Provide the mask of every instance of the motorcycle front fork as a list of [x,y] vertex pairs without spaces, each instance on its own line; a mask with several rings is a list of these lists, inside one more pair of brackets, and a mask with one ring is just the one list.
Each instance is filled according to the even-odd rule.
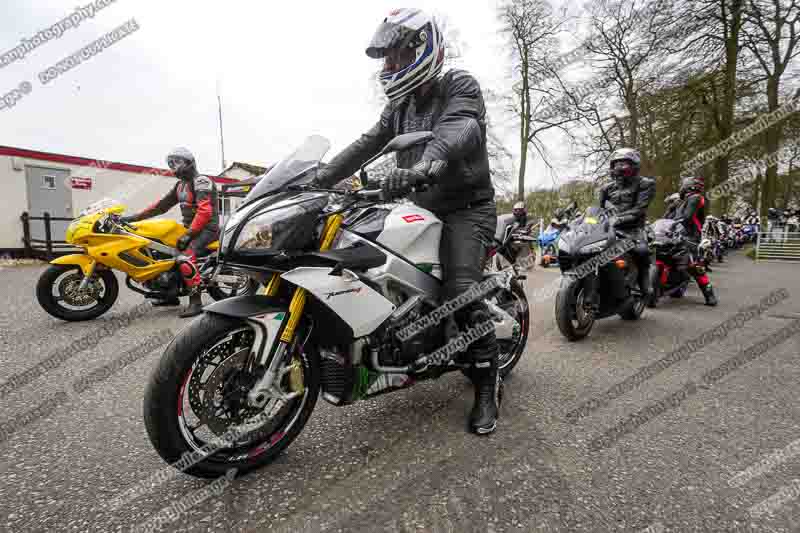
[[[284,375],[292,370],[292,366],[285,364],[292,352],[292,346],[294,342],[296,330],[303,313],[307,296],[306,290],[298,286],[294,291],[289,307],[289,311],[283,322],[283,331],[271,358],[261,364],[267,365],[267,370],[248,394],[248,404],[260,408],[264,406],[270,397],[277,397],[284,400],[289,400],[302,393],[296,390],[288,394],[283,392],[280,387],[280,383]],[[343,218],[341,214],[335,214],[328,217],[323,231],[319,251],[328,251],[341,225]],[[272,277],[264,291],[268,296],[276,296],[279,287],[280,277],[276,272]],[[270,351],[271,347],[267,346],[264,351]],[[256,354],[257,358],[264,354]]]

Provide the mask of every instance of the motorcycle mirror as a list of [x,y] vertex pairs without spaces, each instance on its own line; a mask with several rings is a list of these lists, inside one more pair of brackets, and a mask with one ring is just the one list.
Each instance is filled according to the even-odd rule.
[[400,135],[394,138],[385,146],[381,152],[383,154],[405,150],[413,146],[427,142],[434,138],[434,135],[432,131],[420,131]]

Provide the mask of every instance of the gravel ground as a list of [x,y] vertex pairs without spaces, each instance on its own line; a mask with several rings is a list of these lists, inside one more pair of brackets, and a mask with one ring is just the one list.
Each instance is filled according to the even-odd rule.
[[[594,449],[588,444],[633,414],[674,393],[753,344],[768,339],[800,317],[800,279],[797,265],[753,262],[736,253],[711,273],[721,304],[715,309],[706,307],[696,286],[683,299],[667,301],[632,324],[613,317],[599,322],[586,340],[570,344],[555,327],[552,298],[533,305],[527,352],[507,383],[497,433],[479,438],[464,431],[473,395],[468,381],[458,373],[343,409],[321,400],[304,432],[273,465],[235,481],[162,528],[166,531],[616,531],[798,531],[800,527],[800,456],[788,455],[740,487],[728,483],[732,476],[800,438],[800,333],[734,369],[708,387],[701,387],[604,448]],[[165,466],[147,439],[142,419],[143,388],[162,348],[136,358],[107,379],[77,394],[71,384],[166,328],[176,333],[187,324],[172,307],[148,312],[101,339],[97,332],[117,329],[111,319],[135,308],[142,298],[121,286],[121,299],[107,315],[89,323],[64,323],[47,315],[34,300],[35,284],[44,266],[19,264],[0,267],[0,328],[2,428],[43,403],[42,409],[0,444],[0,531],[127,531],[184,497],[210,484],[181,474],[117,510],[109,510],[107,502]],[[692,339],[782,287],[790,293],[786,300],[579,419],[570,419],[565,415]],[[55,361],[44,375],[31,377],[19,388],[6,385],[11,377],[46,360]],[[554,281],[557,270],[535,268],[527,281],[529,293]],[[783,489],[770,513],[752,518],[748,510]],[[86,337],[95,341],[75,351],[73,341]]]

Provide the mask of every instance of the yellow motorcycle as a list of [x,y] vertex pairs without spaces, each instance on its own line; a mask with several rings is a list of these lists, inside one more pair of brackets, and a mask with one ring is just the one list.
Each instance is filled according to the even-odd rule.
[[[37,284],[37,299],[42,308],[54,317],[68,321],[83,321],[97,318],[113,306],[118,296],[119,287],[114,269],[126,274],[126,286],[145,297],[165,300],[187,295],[189,291],[185,286],[176,261],[181,252],[176,248],[177,240],[188,230],[175,220],[155,219],[126,224],[119,220],[126,207],[106,198],[94,204],[82,212],[67,228],[65,242],[84,249],[84,253],[67,255],[55,259],[40,277]],[[255,294],[259,287],[259,283],[235,271],[217,268],[216,253],[218,242],[209,244],[209,254],[198,258],[197,264],[202,280],[202,288],[216,301],[238,295]]]

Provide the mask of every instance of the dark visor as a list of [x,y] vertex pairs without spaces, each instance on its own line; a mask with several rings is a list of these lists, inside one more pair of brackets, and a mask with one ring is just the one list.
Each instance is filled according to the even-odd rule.
[[379,59],[385,56],[385,49],[406,47],[413,37],[414,32],[400,25],[388,23],[382,23],[377,30],[371,40],[369,45],[366,50],[366,54],[373,59]]

